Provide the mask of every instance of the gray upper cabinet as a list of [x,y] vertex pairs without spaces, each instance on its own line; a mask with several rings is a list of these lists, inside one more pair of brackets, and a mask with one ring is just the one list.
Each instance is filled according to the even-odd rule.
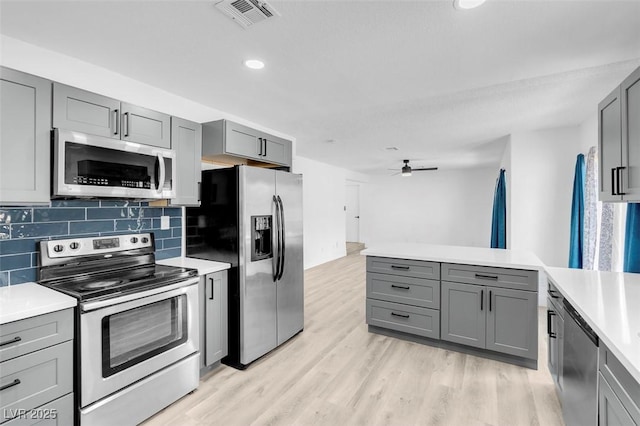
[[640,67],[629,76],[602,101],[598,104],[598,133],[600,158],[599,183],[599,195],[601,201],[640,201]]
[[475,285],[447,282],[443,281],[441,285],[442,300],[441,305],[441,339],[457,343],[480,348],[485,348],[486,332],[485,314],[486,308],[486,296],[484,287]]
[[133,105],[111,98],[59,83],[53,83],[53,127],[86,133],[166,148],[171,147],[170,116],[151,110]]
[[292,142],[228,120],[219,120],[203,124],[203,147],[202,156],[205,160],[233,164],[272,164],[278,166],[290,167],[292,160]]
[[171,117],[171,148],[176,152],[177,182],[175,183],[176,193],[176,197],[169,202],[173,205],[196,206],[200,205],[201,163],[202,139],[202,127],[200,124],[175,117]]
[[538,338],[537,327],[537,293],[525,291],[488,287],[488,301],[486,341],[486,349],[526,358],[537,359]]
[[51,119],[51,82],[41,78],[6,68],[0,66],[0,205],[19,205],[48,203],[50,199],[50,141]]

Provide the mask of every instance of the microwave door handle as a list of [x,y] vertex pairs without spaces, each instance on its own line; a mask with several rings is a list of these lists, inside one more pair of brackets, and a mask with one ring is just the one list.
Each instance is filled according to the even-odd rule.
[[157,192],[160,197],[162,196],[162,193],[166,176],[166,174],[164,158],[161,153],[157,153],[157,161],[159,165],[159,169],[160,173],[158,181],[156,182],[157,186]]

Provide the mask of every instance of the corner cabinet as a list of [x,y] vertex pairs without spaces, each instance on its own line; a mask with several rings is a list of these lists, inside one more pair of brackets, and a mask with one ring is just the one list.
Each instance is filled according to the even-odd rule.
[[640,201],[640,67],[629,76],[602,101],[598,104],[598,134],[600,158],[599,179],[599,189],[600,201],[624,201],[629,202]]
[[77,88],[58,83],[53,83],[53,127],[70,130],[138,143],[166,148],[171,147],[170,116],[151,110],[130,104],[111,98]]
[[219,120],[203,124],[203,143],[202,158],[208,161],[232,164],[267,165],[290,167],[292,162],[292,142],[228,120]]
[[209,367],[219,361],[228,354],[228,290],[227,271],[221,271],[200,276],[200,350],[201,356],[200,365],[201,369]]
[[50,199],[50,141],[51,119],[51,82],[42,78],[3,67],[0,67],[0,138],[0,205],[47,204]]
[[602,342],[599,348],[598,399],[599,426],[640,425],[640,384],[635,380],[621,363]]
[[175,117],[171,117],[171,147],[176,153],[177,180],[176,185],[176,198],[170,200],[170,205],[187,206],[200,206],[201,168],[202,136],[202,127],[200,124]]

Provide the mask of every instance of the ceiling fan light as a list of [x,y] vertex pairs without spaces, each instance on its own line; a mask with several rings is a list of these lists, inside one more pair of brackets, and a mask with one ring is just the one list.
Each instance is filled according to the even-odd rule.
[[404,178],[405,177],[411,176],[411,167],[407,165],[406,165],[402,167],[402,171],[401,174]]
[[486,1],[484,0],[454,0],[453,4],[455,9],[461,10],[472,9],[477,7],[481,5]]

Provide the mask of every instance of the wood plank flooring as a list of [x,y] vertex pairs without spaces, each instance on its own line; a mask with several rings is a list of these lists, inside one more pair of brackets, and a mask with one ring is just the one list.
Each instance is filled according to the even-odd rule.
[[365,257],[356,253],[305,271],[305,328],[303,332],[242,372],[223,365],[203,378],[198,389],[148,420],[145,425],[463,425],[563,425],[561,411],[547,366],[545,312],[541,309],[539,315],[539,370],[533,370],[370,333],[365,322]]

